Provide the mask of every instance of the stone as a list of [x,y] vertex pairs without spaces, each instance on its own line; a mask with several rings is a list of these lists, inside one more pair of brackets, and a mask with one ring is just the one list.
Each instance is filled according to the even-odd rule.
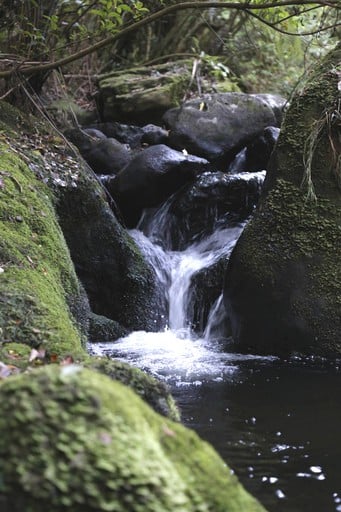
[[341,241],[340,138],[340,85],[341,43],[319,64],[295,95],[287,112],[275,150],[272,155],[260,202],[254,216],[238,241],[230,258],[225,280],[224,299],[227,314],[230,318],[233,336],[239,351],[264,354],[289,355],[293,354],[329,357],[341,357],[341,279],[340,254]]
[[99,130],[91,129],[82,130],[72,129],[65,133],[69,140],[75,144],[83,157],[95,173],[100,174],[116,175],[123,167],[129,163],[132,158],[130,148],[126,145],[121,143],[112,137],[108,138],[103,134],[103,137],[98,137]]
[[89,312],[89,306],[86,295],[77,278],[63,234],[58,223],[48,187],[30,169],[28,159],[19,151],[23,143],[16,142],[14,134],[11,145],[3,139],[0,146],[1,185],[0,190],[0,258],[2,271],[0,282],[0,331],[2,340],[28,345],[36,349],[42,346],[46,352],[62,356],[72,350],[75,355],[82,353],[82,344],[87,333],[87,320]]
[[0,399],[2,406],[0,421],[0,507],[3,512],[42,511],[59,512],[66,509],[75,512],[105,511],[130,512],[196,512],[207,510],[218,512],[266,512],[260,503],[244,490],[229,468],[209,445],[198,437],[195,432],[158,415],[127,387],[104,376],[75,365],[60,367],[52,365],[27,374],[11,377],[0,384]]
[[195,240],[199,240],[202,233],[212,231],[219,227],[219,221],[228,215],[231,223],[235,222],[236,225],[247,218],[252,212],[259,199],[265,175],[265,172],[253,173],[243,173],[232,175],[217,171],[218,172],[206,172],[199,175],[194,183],[188,185],[175,194],[169,206],[169,214],[167,218],[167,224],[168,232],[171,232],[172,248],[178,250],[183,250]]
[[268,126],[279,126],[281,121],[279,114],[286,101],[282,98],[270,95],[256,95],[240,93],[218,93],[202,95],[202,97],[184,102],[181,107],[175,108],[166,112],[163,118],[164,123],[169,130],[169,145],[179,150],[185,150],[189,153],[203,157],[214,163],[221,170],[226,170],[236,154],[264,130]]
[[114,179],[105,181],[106,187],[116,202],[128,227],[135,227],[142,213],[143,209],[158,206],[184,185],[194,180],[197,175],[210,167],[208,162],[204,159],[190,155],[186,155],[161,144],[148,147],[137,155]]
[[98,81],[99,91],[97,101],[100,116],[103,121],[114,121],[128,124],[132,122],[141,126],[151,123],[158,124],[166,111],[180,103],[190,82],[191,74],[191,61],[177,61],[174,62],[145,67],[138,67],[126,70],[113,71],[99,76]]

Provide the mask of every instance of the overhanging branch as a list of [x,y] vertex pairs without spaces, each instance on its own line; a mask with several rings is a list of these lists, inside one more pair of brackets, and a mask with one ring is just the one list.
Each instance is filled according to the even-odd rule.
[[[255,12],[271,8],[309,5],[318,8],[328,7],[341,11],[341,5],[340,0],[279,0],[277,1],[265,2],[261,4],[255,4],[251,1],[241,2],[227,2],[223,1],[217,2],[212,1],[204,2],[193,1],[183,2],[173,5],[167,7],[148,15],[142,19],[132,22],[115,33],[85,48],[66,57],[50,62],[40,63],[33,65],[26,62],[17,62],[11,69],[0,72],[0,78],[5,78],[19,72],[25,75],[30,75],[55,69],[64,66],[81,58],[97,51],[123,37],[165,16],[178,11],[190,9],[198,9],[203,10],[213,8],[222,9],[222,8],[247,12],[270,26],[276,30],[281,31],[281,29],[266,21]],[[284,31],[285,35],[290,33]],[[301,35],[299,34],[291,34],[292,35]],[[320,29],[315,32],[320,32]]]

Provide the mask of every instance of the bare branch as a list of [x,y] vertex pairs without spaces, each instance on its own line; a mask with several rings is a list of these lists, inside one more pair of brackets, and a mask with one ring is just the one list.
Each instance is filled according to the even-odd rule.
[[[117,32],[85,48],[66,57],[53,61],[32,66],[25,63],[20,63],[13,67],[12,69],[0,72],[0,78],[5,78],[19,72],[25,75],[31,75],[40,72],[44,72],[61,67],[99,50],[104,47],[129,34],[165,16],[178,11],[190,9],[201,9],[199,10],[214,8],[221,9],[223,8],[246,12],[276,30],[282,33],[292,35],[300,35],[290,33],[282,30],[270,23],[266,21],[254,12],[277,7],[302,6],[307,5],[319,8],[329,7],[341,12],[341,0],[275,0],[256,5],[250,0],[245,2],[207,1],[209,2],[191,1],[183,2],[172,5],[150,14],[143,18],[132,22],[122,28]],[[320,30],[307,33],[301,35],[309,35],[322,31]],[[333,27],[326,27],[322,30],[325,30]]]
[[336,27],[341,26],[341,23],[335,23],[332,25],[320,27],[317,29],[312,31],[306,32],[298,32],[300,33],[286,31],[285,29],[282,29],[277,26],[278,22],[277,23],[273,23],[266,20],[252,11],[247,10],[246,12],[252,17],[256,19],[267,26],[280,33],[285,35],[296,36],[305,36],[314,35],[331,29]]

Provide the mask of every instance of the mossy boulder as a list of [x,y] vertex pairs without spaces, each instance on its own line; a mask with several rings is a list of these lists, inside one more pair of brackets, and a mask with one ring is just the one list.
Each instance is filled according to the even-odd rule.
[[243,489],[229,469],[210,446],[204,442],[192,431],[157,415],[132,392],[120,384],[90,371],[72,365],[65,367],[46,367],[26,375],[14,376],[0,385],[1,412],[0,423],[0,505],[3,512],[77,511],[156,512],[214,512],[262,512],[264,508]]
[[114,341],[129,334],[129,331],[120,324],[114,320],[112,320],[104,316],[91,313],[89,319],[89,340],[92,342],[103,342]]
[[84,361],[83,365],[87,368],[94,370],[107,376],[113,380],[118,381],[128,386],[157,412],[175,421],[180,421],[180,413],[167,385],[163,382],[158,380],[145,372],[122,361],[114,360],[104,357],[97,357],[93,356]]
[[97,97],[97,105],[101,119],[105,121],[118,121],[126,123],[136,123],[142,126],[151,123],[160,124],[163,114],[169,109],[179,106],[185,97],[198,92],[199,88],[202,93],[239,91],[239,87],[232,78],[218,79],[209,67],[200,68],[203,73],[194,80],[192,76],[195,63],[194,59],[182,59],[164,63],[110,71],[97,77],[99,90]]
[[117,70],[99,76],[98,80],[99,92],[97,101],[102,121],[116,121],[143,125],[160,122],[162,116],[168,109],[179,105],[189,85],[191,77],[191,63],[187,60],[144,67],[138,67],[126,70]]
[[118,221],[109,204],[104,188],[90,169],[84,162],[79,162],[75,180],[65,180],[61,187],[58,181],[54,187],[56,201],[55,206],[58,213],[60,225],[66,239],[77,274],[85,288],[93,312],[116,321],[129,330],[144,330],[155,331],[161,327],[162,320],[157,311],[158,298],[155,272],[151,265],[147,262],[134,241],[127,231]]
[[0,335],[1,341],[23,343],[35,347],[43,345],[50,351],[59,354],[72,351],[76,354],[81,352],[81,325],[85,326],[89,310],[86,297],[77,279],[71,259],[54,211],[48,189],[45,184],[38,180],[27,164],[9,144],[4,138],[0,145]]
[[341,43],[339,44],[307,79],[301,91],[296,94],[286,115],[276,149],[272,156],[263,194],[258,208],[253,218],[242,234],[231,256],[227,270],[224,294],[225,305],[232,324],[233,336],[240,350],[248,352],[280,354],[312,354],[330,357],[341,356],[341,282],[340,251],[341,244],[340,135],[341,131],[340,112]]

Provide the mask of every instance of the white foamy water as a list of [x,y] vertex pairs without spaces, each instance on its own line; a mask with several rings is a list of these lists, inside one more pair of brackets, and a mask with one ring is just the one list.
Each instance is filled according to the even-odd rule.
[[96,355],[104,355],[122,360],[140,368],[157,377],[176,385],[200,385],[205,381],[212,380],[216,381],[229,380],[235,376],[240,362],[254,359],[269,360],[273,359],[259,356],[236,354],[224,352],[221,344],[215,343],[202,339],[192,339],[188,330],[184,329],[177,331],[166,330],[162,332],[154,333],[142,331],[137,331],[124,338],[118,340],[114,342],[89,344],[89,350]]

